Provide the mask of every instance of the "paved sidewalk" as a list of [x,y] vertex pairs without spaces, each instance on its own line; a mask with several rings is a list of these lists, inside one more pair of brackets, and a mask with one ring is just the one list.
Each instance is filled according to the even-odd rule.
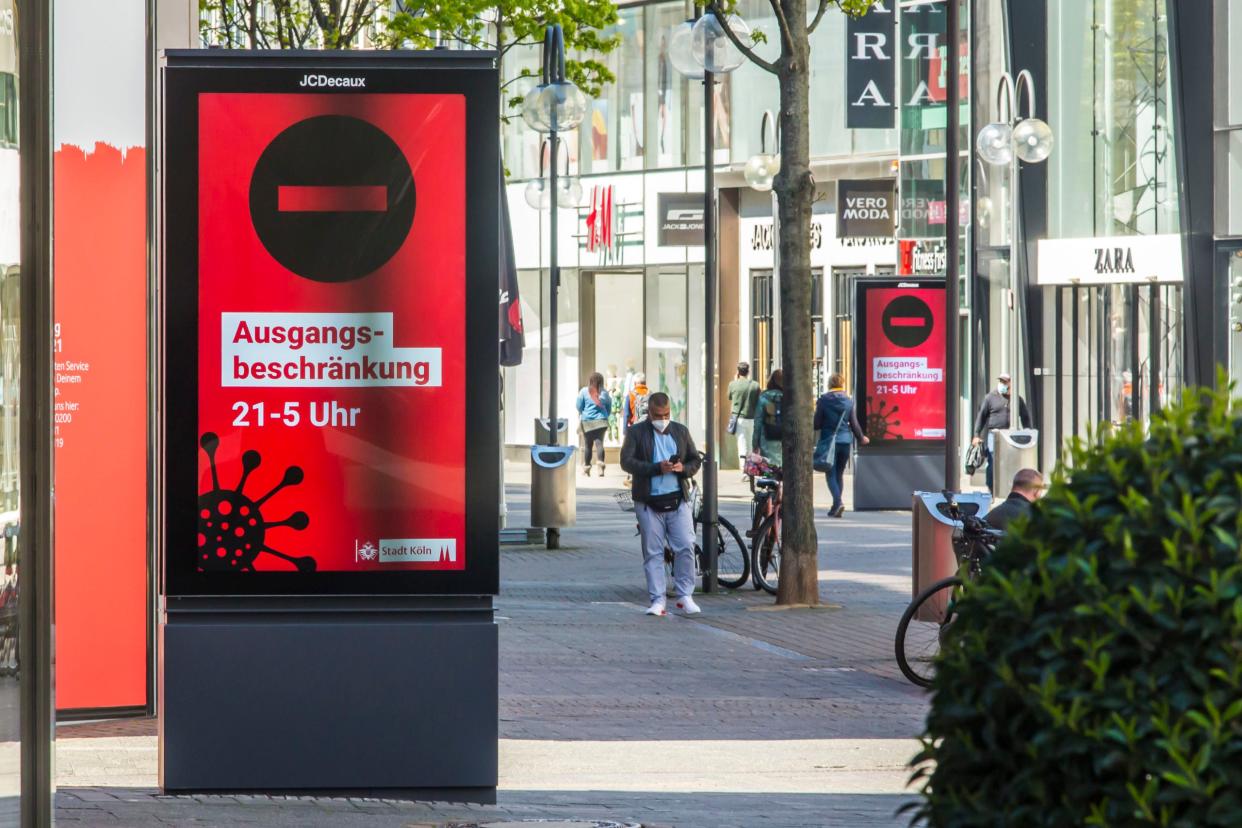
[[[69,825],[442,826],[506,819],[601,819],[682,828],[843,826],[849,828],[908,824],[895,810],[909,801],[907,764],[927,708],[924,695],[900,679],[891,654],[896,621],[910,594],[910,515],[866,514],[819,522],[823,609],[774,611],[771,597],[749,589],[700,597],[701,617],[644,617],[645,596],[633,516],[619,511],[612,496],[617,479],[593,479],[579,490],[579,526],[563,531],[563,548],[501,547],[502,593],[497,602],[500,643],[501,780],[495,807],[364,799],[240,796],[160,797],[156,789],[153,722],[63,726],[58,744],[58,822]],[[526,526],[528,487],[516,473],[508,490],[510,526]],[[749,509],[740,487],[726,485],[721,514],[744,526]]]

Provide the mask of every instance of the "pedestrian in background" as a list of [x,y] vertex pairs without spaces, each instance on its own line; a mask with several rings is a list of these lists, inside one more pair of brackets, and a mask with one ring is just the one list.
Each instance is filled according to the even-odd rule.
[[784,431],[782,406],[783,402],[783,373],[781,369],[775,369],[770,375],[766,388],[759,396],[756,406],[752,441],[754,449],[769,465],[778,469],[783,467],[782,439]]
[[592,459],[595,453],[593,448],[598,445],[598,462],[596,466],[599,476],[603,477],[605,470],[604,437],[607,432],[612,404],[611,397],[606,389],[603,375],[597,372],[590,375],[587,386],[581,389],[577,399],[576,406],[580,419],[580,428],[584,441],[584,450],[583,459],[585,475],[589,477],[592,470]]
[[1032,504],[1043,495],[1044,483],[1043,475],[1036,470],[1027,468],[1019,471],[1013,479],[1011,491],[1006,500],[997,505],[986,515],[985,520],[993,528],[1006,531],[1011,523],[1019,517],[1030,513]]
[[[983,444],[987,464],[986,473],[986,484],[989,491],[993,491],[993,465],[994,437],[991,432],[995,429],[1009,429],[1011,425],[1010,401],[1011,397],[1010,385],[1011,379],[1009,372],[1002,372],[998,378],[998,384],[995,390],[987,394],[981,406],[975,422],[973,444]],[[1030,419],[1025,400],[1019,398],[1019,417],[1020,427],[1025,429],[1030,427]]]
[[627,393],[622,409],[623,435],[628,432],[629,428],[646,418],[651,394],[647,384],[645,373],[638,372],[633,375],[633,385]]
[[674,557],[673,569],[677,608],[691,616],[701,611],[693,599],[695,567],[693,517],[687,491],[689,480],[697,474],[702,462],[689,431],[683,424],[671,422],[671,402],[668,394],[657,392],[649,397],[647,419],[632,426],[627,433],[621,451],[621,468],[632,476],[632,496],[640,529],[644,568],[650,603],[646,614],[656,616],[666,615],[666,583],[664,549],[670,549]]
[[[755,412],[761,391],[759,384],[750,377],[750,367],[748,363],[742,362],[737,365],[737,377],[728,387],[728,395],[731,405],[731,414],[728,432],[735,435],[740,466],[744,468],[745,461],[749,454],[754,427]],[[748,476],[743,472],[742,481],[747,482]]]
[[844,389],[844,376],[834,372],[829,378],[829,391],[821,396],[817,402],[814,418],[814,428],[821,432],[816,452],[817,463],[820,458],[820,445],[826,449],[824,460],[832,465],[825,473],[833,501],[828,517],[841,518],[845,509],[842,498],[844,470],[849,461],[854,439],[858,439],[863,446],[871,442],[864,432],[857,417],[856,406]]

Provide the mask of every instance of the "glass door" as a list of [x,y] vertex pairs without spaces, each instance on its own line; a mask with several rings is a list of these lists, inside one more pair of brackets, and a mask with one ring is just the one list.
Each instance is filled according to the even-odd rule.
[[[620,445],[621,434],[619,418],[624,397],[632,387],[635,375],[646,370],[646,355],[644,347],[644,287],[643,272],[639,270],[584,272],[581,277],[580,332],[581,355],[579,387],[586,385],[590,375],[595,372],[602,373],[612,400],[612,415],[605,439],[605,445]],[[648,383],[654,389],[652,378],[648,376]]]
[[757,269],[751,271],[751,312],[752,376],[762,387],[766,387],[767,380],[773,368],[773,339],[774,335],[773,304],[773,273],[771,269]]

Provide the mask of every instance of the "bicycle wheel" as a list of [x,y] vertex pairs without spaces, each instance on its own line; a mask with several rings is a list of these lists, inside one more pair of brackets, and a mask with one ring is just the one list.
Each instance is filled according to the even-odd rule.
[[722,516],[719,520],[718,539],[717,576],[718,584],[729,589],[739,589],[750,576],[750,558],[749,551],[736,527]]
[[752,548],[752,572],[756,582],[762,589],[773,595],[777,594],[781,552],[781,541],[773,527],[774,517],[765,520],[754,540]]
[[935,671],[934,661],[939,653],[944,634],[952,623],[954,616],[953,603],[963,582],[958,576],[950,576],[934,583],[918,594],[905,610],[898,625],[895,641],[895,652],[898,665],[905,677],[914,684],[923,687],[930,687]]

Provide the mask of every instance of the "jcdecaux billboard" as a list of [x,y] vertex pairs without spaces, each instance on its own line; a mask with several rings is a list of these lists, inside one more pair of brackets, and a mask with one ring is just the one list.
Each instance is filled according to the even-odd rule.
[[858,321],[857,394],[861,411],[865,411],[864,429],[875,446],[908,446],[944,441],[946,430],[944,375],[946,357],[944,279],[918,279],[914,280],[858,280],[855,317]]
[[171,55],[165,72],[165,155],[165,586],[168,594],[494,593],[496,584],[496,336],[498,164],[494,139],[497,89],[495,71],[445,60],[372,56],[336,61]]

